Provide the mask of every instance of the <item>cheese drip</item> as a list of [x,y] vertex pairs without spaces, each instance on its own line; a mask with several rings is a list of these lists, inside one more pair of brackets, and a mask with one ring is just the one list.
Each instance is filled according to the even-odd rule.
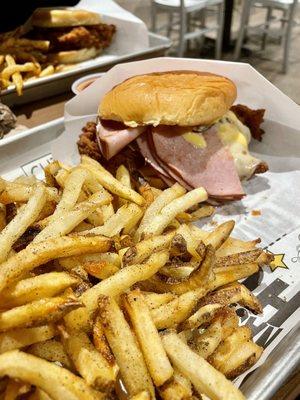
[[240,121],[232,111],[228,111],[215,125],[217,129],[219,137],[223,144],[228,147],[233,157],[238,174],[241,179],[249,179],[253,174],[260,161],[250,154],[248,148],[251,138],[251,134],[249,128]]

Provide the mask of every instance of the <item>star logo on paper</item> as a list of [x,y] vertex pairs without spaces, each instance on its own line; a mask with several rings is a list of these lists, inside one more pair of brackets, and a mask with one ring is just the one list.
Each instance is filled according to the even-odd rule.
[[285,263],[283,259],[284,259],[284,254],[275,254],[269,251],[270,253],[274,255],[274,260],[270,262],[270,264],[269,265],[273,273],[277,268],[279,268],[288,269],[288,267]]

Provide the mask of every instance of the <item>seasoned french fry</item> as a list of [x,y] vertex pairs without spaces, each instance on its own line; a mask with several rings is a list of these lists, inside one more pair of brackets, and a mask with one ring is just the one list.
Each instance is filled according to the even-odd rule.
[[[4,204],[9,204],[15,202],[27,202],[31,197],[35,188],[30,185],[26,185],[14,182],[10,182],[3,180],[5,179],[0,178],[0,202]],[[52,201],[59,202],[59,197],[57,189],[52,187],[46,187],[47,200]]]
[[26,352],[33,355],[51,362],[55,362],[61,364],[65,368],[70,369],[68,370],[74,371],[74,367],[70,359],[65,351],[63,346],[61,342],[55,339],[51,339],[33,344],[27,348]]
[[64,183],[64,188],[61,199],[57,206],[55,211],[51,219],[55,218],[62,212],[68,211],[72,209],[75,205],[77,201],[81,191],[83,185],[85,181],[89,175],[88,171],[81,168],[75,168],[69,175],[68,174]]
[[156,215],[161,212],[162,209],[172,201],[177,198],[186,193],[186,191],[183,187],[178,184],[174,184],[172,187],[165,190],[157,197],[145,211],[144,215],[139,227],[136,232],[135,237],[136,241],[139,241],[142,234],[144,230]]
[[243,342],[236,345],[235,349],[231,351],[229,356],[226,358],[226,362],[219,364],[218,370],[224,374],[228,379],[233,379],[235,378],[249,369],[258,361],[264,349],[253,342],[248,340]]
[[184,375],[189,377],[196,390],[199,394],[203,393],[213,400],[240,400],[245,399],[240,391],[218,371],[205,360],[192,351],[174,332],[168,332],[162,335],[162,340],[166,351],[171,361]]
[[191,381],[182,374],[175,368],[173,377],[170,381],[166,382],[163,386],[159,388],[159,393],[163,400],[179,400],[192,399],[193,397]]
[[81,163],[82,161],[82,167],[93,173],[93,174],[101,185],[108,190],[113,193],[127,200],[129,200],[139,205],[144,205],[144,198],[132,189],[124,185],[115,178],[96,161],[86,156],[82,156]]
[[192,315],[187,319],[180,324],[178,328],[179,331],[187,330],[192,329],[196,329],[202,325],[212,320],[212,319],[218,310],[224,306],[221,304],[215,303],[213,304],[208,304],[204,305],[201,307]]
[[210,244],[216,249],[217,249],[227,240],[233,229],[235,224],[234,221],[228,221],[218,226],[214,231],[210,233],[204,241],[206,245]]
[[77,300],[77,298],[73,296],[63,296],[61,297],[45,298],[17,307],[11,309],[0,313],[0,332],[7,331],[14,328],[31,327],[45,324],[59,320],[68,312],[82,306],[81,302]]
[[142,216],[142,209],[134,203],[128,203],[119,208],[117,212],[108,219],[103,226],[96,227],[88,231],[81,232],[78,234],[84,236],[99,235],[103,235],[107,237],[112,237],[118,234],[123,230],[126,231],[130,231],[136,224]]
[[11,257],[5,262],[1,264],[0,275],[0,292],[10,283],[15,280],[21,275],[51,260],[63,257],[71,256],[79,254],[93,253],[97,251],[102,252],[108,251],[111,246],[111,242],[108,238],[98,237],[89,238],[79,237],[73,238],[67,237],[51,238],[43,242],[35,243],[29,246],[23,250]]
[[147,367],[155,385],[160,386],[173,376],[173,369],[166,355],[157,330],[153,321],[149,310],[141,292],[136,290],[122,296],[125,308],[130,318],[130,320],[137,338],[146,362]]
[[[12,74],[12,80],[16,88],[17,93],[19,96],[22,95],[23,85],[23,79],[21,73],[17,70],[16,72]],[[8,67],[6,68],[16,66],[16,63],[14,59],[11,55],[7,55],[5,56],[5,60],[6,62]],[[7,77],[5,78],[5,76],[2,71],[1,73],[4,79],[10,79]],[[7,71],[7,69],[4,69],[4,72]]]
[[51,238],[65,235],[72,231],[75,227],[92,213],[98,207],[104,204],[108,204],[111,200],[111,196],[105,191],[104,193],[99,192],[92,195],[88,200],[78,204],[71,210],[65,212],[61,211],[59,213],[56,217],[52,217],[50,223],[43,229],[41,233],[37,235],[33,241],[35,243]]
[[224,257],[217,257],[216,259],[216,263],[215,267],[224,267],[232,265],[243,264],[257,262],[259,258],[262,253],[262,249],[254,249],[244,252],[242,252],[228,255]]
[[55,71],[54,67],[53,65],[49,65],[43,69],[39,74],[39,77],[44,77],[52,75]]
[[28,328],[21,328],[10,331],[4,333],[0,333],[0,354],[4,353],[8,351],[22,348],[30,345],[35,343],[42,342],[46,340],[50,339],[55,336],[56,332],[55,328],[51,325],[45,325],[40,327]]
[[75,277],[63,272],[51,272],[22,280],[6,288],[1,295],[1,305],[4,307],[13,307],[22,305],[30,302],[48,297],[48,298],[57,295],[67,288],[79,283],[79,280]]
[[70,332],[69,336],[64,341],[64,345],[67,353],[82,377],[84,378],[88,385],[93,387],[98,390],[109,391],[113,389],[118,371],[118,367],[116,365],[112,367],[99,351],[98,352],[91,342],[87,334],[83,332],[75,331],[77,332]]
[[262,312],[262,306],[258,299],[243,285],[239,283],[234,283],[208,294],[205,298],[201,300],[200,305],[203,306],[207,304],[219,303],[224,306],[236,303],[238,303],[245,307],[249,309],[253,312],[257,314]]
[[191,347],[197,354],[206,359],[216,350],[220,343],[234,332],[234,330],[238,328],[238,318],[235,312],[229,308],[225,309],[225,308],[219,310],[216,314],[211,323],[204,332],[200,333],[197,329],[192,332],[192,338],[188,342]]
[[175,299],[177,296],[172,293],[166,293],[160,294],[152,292],[143,292],[144,298],[146,302],[149,309],[154,309],[160,307],[160,306],[169,302]]
[[5,260],[12,246],[16,241],[37,218],[39,215],[46,201],[45,188],[41,185],[34,189],[32,196],[25,207],[18,213],[15,217],[0,233],[0,263]]
[[157,329],[162,329],[174,327],[190,316],[191,313],[194,308],[201,297],[202,298],[208,291],[202,288],[201,288],[193,291],[187,292],[179,296],[175,299],[155,309],[151,309],[151,315]]
[[156,234],[161,234],[166,227],[175,219],[177,214],[186,210],[192,206],[207,199],[207,195],[206,191],[202,188],[197,188],[187,193],[180,197],[176,198],[167,205],[161,209],[159,213],[154,216],[152,220],[148,222],[147,226],[139,233],[146,238]]
[[[115,356],[117,363],[119,366],[126,389],[130,396],[135,395],[145,390],[149,392],[152,398],[155,398],[154,392],[154,388],[141,351],[121,310],[115,301],[111,297],[105,296],[100,296],[99,303],[99,313],[103,326],[104,333]],[[127,368],[130,364],[131,368]]]
[[68,327],[75,329],[89,329],[89,321],[94,312],[97,310],[97,304],[99,296],[102,295],[118,296],[137,282],[144,280],[156,273],[168,260],[168,251],[154,253],[149,259],[147,263],[133,265],[122,269],[109,278],[102,281],[86,291],[80,297],[80,301],[85,305],[84,309],[71,312],[65,317],[65,321]]
[[6,375],[14,379],[20,379],[38,387],[44,391],[54,400],[60,400],[64,398],[70,398],[78,400],[97,400],[104,399],[105,395],[100,392],[96,392],[87,385],[84,380],[75,375],[69,371],[52,363],[31,355],[25,353],[18,350],[13,350],[0,355],[0,376]]
[[225,285],[247,277],[252,275],[257,272],[258,272],[259,268],[258,264],[254,263],[247,264],[237,265],[226,267],[220,267],[215,270],[215,280],[212,284],[212,290],[213,290]]
[[189,291],[202,287],[202,288],[209,287],[213,285],[214,277],[213,268],[214,266],[215,252],[212,246],[208,245],[206,249],[206,253],[203,262],[199,265],[197,269],[193,271],[185,281],[177,283],[169,283],[164,281],[157,276],[150,278],[149,283],[152,290],[159,293],[170,292],[177,294],[182,294]]
[[130,265],[143,262],[146,259],[154,252],[160,251],[168,248],[170,244],[172,239],[175,235],[175,232],[170,232],[170,233],[163,235],[154,236],[148,239],[142,241],[138,243],[134,246],[129,248],[126,252],[123,257],[123,265]]

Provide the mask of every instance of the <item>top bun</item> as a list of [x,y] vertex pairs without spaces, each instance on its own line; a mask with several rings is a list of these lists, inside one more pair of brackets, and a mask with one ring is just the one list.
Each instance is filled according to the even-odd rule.
[[58,9],[40,8],[35,10],[31,18],[31,22],[33,26],[44,28],[67,27],[77,26],[84,25],[96,25],[101,23],[101,18],[99,14],[91,12],[86,10],[74,9]]
[[153,73],[131,77],[115,87],[105,95],[98,109],[100,118],[120,121],[128,126],[135,127],[141,125],[170,125],[187,126],[208,125],[224,115],[235,101],[237,92],[235,84],[227,78],[206,72],[186,71],[171,71],[159,73]]

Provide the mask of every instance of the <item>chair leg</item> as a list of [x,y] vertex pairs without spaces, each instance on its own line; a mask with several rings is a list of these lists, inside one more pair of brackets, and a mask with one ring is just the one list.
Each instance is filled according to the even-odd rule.
[[271,19],[272,19],[272,11],[273,11],[272,7],[268,7],[267,9],[267,13],[266,17],[265,24],[264,28],[265,30],[263,34],[261,48],[261,50],[263,50],[265,49],[267,40],[268,32],[267,32],[269,28]]
[[215,50],[215,58],[217,59],[221,59],[222,57],[222,45],[223,39],[224,19],[224,12],[225,8],[224,5],[224,1],[222,1],[218,6],[218,11],[217,20],[218,18],[217,25],[217,34]]
[[157,17],[156,6],[154,2],[152,0],[151,5],[151,30],[152,32],[156,32],[157,30],[157,23],[156,25],[157,19],[156,21]]
[[285,75],[288,71],[289,61],[290,45],[291,39],[292,29],[294,22],[294,16],[297,3],[295,3],[291,5],[291,6],[288,13],[288,20],[286,28],[286,31],[284,35],[283,42],[284,47],[283,54],[283,66],[282,71]]
[[249,18],[252,0],[244,0],[243,4],[243,8],[241,18],[240,26],[237,40],[234,53],[234,60],[238,60],[240,57],[241,50],[246,31],[248,25],[246,25],[247,21],[249,21]]
[[186,42],[185,35],[187,31],[187,16],[185,10],[181,10],[180,21],[180,25],[179,36],[180,34],[179,40],[178,53],[178,57],[183,57],[186,47]]
[[173,12],[171,11],[169,11],[168,19],[167,32],[167,37],[170,38],[172,32],[173,24]]

